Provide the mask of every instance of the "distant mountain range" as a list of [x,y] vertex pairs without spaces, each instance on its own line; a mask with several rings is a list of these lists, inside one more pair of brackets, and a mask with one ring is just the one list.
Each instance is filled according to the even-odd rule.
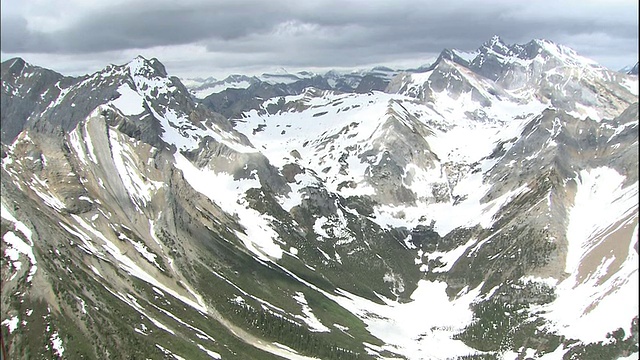
[[[251,86],[256,84],[263,83],[270,85],[293,85],[297,88],[313,85],[320,86],[324,89],[330,89],[340,91],[351,92],[356,90],[364,78],[373,79],[379,79],[385,82],[389,81],[395,76],[401,73],[412,72],[417,72],[424,69],[395,70],[387,67],[380,66],[367,70],[340,71],[332,70],[322,74],[318,74],[307,71],[302,71],[294,73],[290,73],[283,69],[275,73],[265,73],[259,76],[231,75],[222,80],[218,80],[212,77],[204,79],[200,78],[193,78],[181,79],[192,95],[199,99],[203,99],[212,94],[219,93],[227,89],[246,89]],[[364,91],[363,87],[360,91]]]

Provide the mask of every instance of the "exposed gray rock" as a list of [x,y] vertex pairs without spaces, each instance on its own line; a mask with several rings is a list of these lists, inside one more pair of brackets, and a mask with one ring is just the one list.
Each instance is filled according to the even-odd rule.
[[76,81],[53,71],[28,64],[22,58],[14,58],[3,62],[1,67],[2,93],[0,108],[0,120],[2,139],[2,143],[7,144],[12,142],[27,125],[27,120],[33,115],[37,115],[46,109],[49,104],[57,98],[61,89],[69,86]]

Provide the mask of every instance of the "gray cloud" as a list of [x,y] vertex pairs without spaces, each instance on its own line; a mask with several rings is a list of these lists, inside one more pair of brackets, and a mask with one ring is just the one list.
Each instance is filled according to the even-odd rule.
[[[194,55],[218,68],[268,66],[320,67],[351,66],[421,57],[430,54],[436,54],[444,48],[475,49],[494,34],[500,34],[507,42],[520,43],[536,38],[545,38],[571,46],[585,55],[615,61],[627,57],[629,62],[636,60],[638,34],[637,3],[632,1],[615,2],[542,0],[537,2],[475,1],[442,2],[401,0],[392,2],[327,0],[309,2],[267,1],[165,2],[141,0],[102,8],[86,8],[76,13],[60,26],[51,30],[30,26],[34,21],[28,11],[12,11],[2,19],[2,54],[93,55],[97,57],[160,47],[169,55],[169,59],[160,58],[166,63],[189,64],[189,54],[175,54],[166,49],[193,44],[205,48],[207,54]],[[596,43],[584,41],[588,37],[600,40]]]

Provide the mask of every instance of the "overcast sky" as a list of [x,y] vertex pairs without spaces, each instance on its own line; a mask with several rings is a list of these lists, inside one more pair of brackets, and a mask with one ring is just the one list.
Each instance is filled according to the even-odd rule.
[[379,64],[407,67],[427,63],[445,47],[472,51],[497,33],[507,43],[525,43],[535,38],[543,38],[568,46],[614,70],[635,63],[638,57],[638,0],[449,0],[392,0],[386,1],[312,0],[216,0],[201,1],[123,0],[1,0],[1,55],[3,61],[17,55],[36,65],[47,67],[68,75],[76,75],[94,72],[111,63],[123,64],[140,54],[148,58],[156,57],[164,64],[170,74],[185,77],[214,75],[219,78],[231,73],[257,73],[284,68],[290,71],[305,69],[318,71],[333,68],[364,68]]

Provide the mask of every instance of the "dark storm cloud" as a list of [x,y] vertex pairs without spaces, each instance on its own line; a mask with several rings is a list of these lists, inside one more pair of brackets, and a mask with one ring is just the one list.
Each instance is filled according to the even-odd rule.
[[[203,45],[208,52],[216,54],[216,66],[269,65],[298,66],[348,66],[437,53],[448,46],[467,50],[474,49],[495,34],[499,34],[508,42],[525,42],[535,38],[546,38],[556,41],[599,34],[601,38],[620,39],[610,50],[601,47],[600,51],[637,52],[638,23],[636,15],[638,5],[631,2],[583,2],[541,1],[535,2],[505,1],[459,1],[454,3],[439,1],[352,1],[336,0],[291,2],[282,0],[264,1],[232,1],[200,2],[202,3],[142,1],[121,4],[108,8],[90,9],[66,22],[57,29],[48,31],[27,26],[28,15],[15,12],[2,19],[2,53],[19,53],[85,54],[191,44]],[[625,39],[629,41],[626,50],[619,48]]]
[[36,49],[45,49],[47,46],[46,36],[42,34],[35,34],[29,31],[27,27],[27,20],[22,17],[12,17],[8,18],[3,18],[1,23],[0,42],[3,51],[7,50],[13,52],[41,52]]
[[[95,52],[191,43],[212,37],[229,40],[243,36],[249,33],[262,31],[271,27],[279,21],[272,9],[259,7],[259,2],[250,7],[257,11],[248,11],[241,6],[231,3],[215,6],[205,4],[199,7],[187,7],[174,3],[163,5],[154,2],[142,3],[138,2],[127,6],[119,6],[93,13],[89,13],[78,19],[69,23],[65,28],[51,32],[26,30],[26,21],[22,19],[2,18],[2,49],[6,52],[26,51],[31,52],[76,53]],[[20,24],[19,32],[13,30],[14,24]],[[242,26],[238,20],[242,18]]]

